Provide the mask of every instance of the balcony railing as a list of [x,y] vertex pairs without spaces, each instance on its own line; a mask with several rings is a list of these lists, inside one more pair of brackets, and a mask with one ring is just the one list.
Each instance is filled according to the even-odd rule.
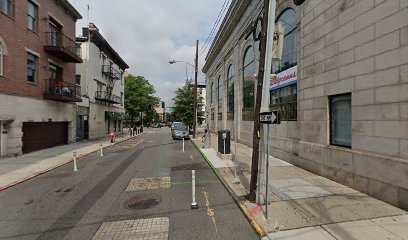
[[46,82],[46,91],[44,95],[45,99],[63,102],[81,102],[81,90],[80,86],[76,85],[75,84],[56,79],[47,79]]
[[111,93],[112,92],[102,91],[96,91],[95,95],[95,99],[106,103],[121,104],[122,102],[122,98]]
[[118,70],[114,69],[112,65],[103,65],[102,68],[102,74],[107,76],[112,79],[120,79],[121,75],[120,77],[120,72]]
[[62,33],[58,32],[46,32],[46,45],[44,46],[44,50],[50,53],[55,55],[61,59],[67,62],[82,63],[81,54],[81,48],[79,44],[78,44],[67,36]]

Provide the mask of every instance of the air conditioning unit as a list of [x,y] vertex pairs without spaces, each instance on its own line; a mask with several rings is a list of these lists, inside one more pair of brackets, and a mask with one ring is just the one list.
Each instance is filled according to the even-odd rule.
[[274,38],[273,45],[273,54],[272,61],[280,61],[282,57],[283,45],[284,41],[284,27],[282,23],[277,23],[275,26]]

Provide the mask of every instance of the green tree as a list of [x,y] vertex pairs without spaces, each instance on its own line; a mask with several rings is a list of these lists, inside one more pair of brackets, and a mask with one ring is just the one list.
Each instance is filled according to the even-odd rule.
[[138,76],[128,75],[125,79],[125,109],[131,119],[132,125],[134,121],[134,118],[140,116],[140,113],[143,112],[143,120],[144,124],[147,123],[145,120],[146,113],[153,111],[156,105],[159,104],[160,100],[159,98],[153,95],[155,92],[154,86],[150,84],[149,80],[146,79],[142,76]]
[[[193,125],[193,101],[194,103],[193,97],[194,85],[191,80],[186,80],[185,84],[182,88],[178,88],[175,93],[177,94],[173,99],[174,103],[173,110],[171,116],[173,121],[179,121],[191,126]],[[202,107],[202,98],[197,98],[197,105]],[[198,116],[203,116],[204,112],[199,108],[197,112]]]

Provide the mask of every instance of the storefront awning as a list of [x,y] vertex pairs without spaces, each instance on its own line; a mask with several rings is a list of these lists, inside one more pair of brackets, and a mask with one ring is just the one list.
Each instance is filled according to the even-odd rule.
[[125,113],[121,112],[113,112],[105,111],[105,120],[120,120],[124,118],[125,117]]

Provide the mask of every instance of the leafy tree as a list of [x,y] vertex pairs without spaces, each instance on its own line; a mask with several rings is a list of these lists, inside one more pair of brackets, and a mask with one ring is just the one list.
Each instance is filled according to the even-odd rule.
[[[154,86],[149,83],[149,81],[142,76],[138,76],[128,75],[125,79],[125,109],[131,119],[132,125],[134,121],[134,118],[140,116],[140,113],[143,112],[143,118],[149,114],[145,114],[152,111],[154,111],[155,105],[159,104],[160,100],[159,98],[153,95],[155,92]],[[144,118],[142,122],[147,123]]]
[[[178,88],[175,93],[177,94],[173,99],[174,103],[173,112],[171,113],[171,117],[173,121],[179,121],[191,126],[193,125],[193,112],[194,114],[193,108],[194,98],[193,100],[194,85],[191,80],[186,80],[185,84],[182,88]],[[197,105],[202,107],[203,102],[202,98],[197,98]],[[197,112],[198,116],[203,116],[204,112],[200,110],[202,108],[198,108]]]

